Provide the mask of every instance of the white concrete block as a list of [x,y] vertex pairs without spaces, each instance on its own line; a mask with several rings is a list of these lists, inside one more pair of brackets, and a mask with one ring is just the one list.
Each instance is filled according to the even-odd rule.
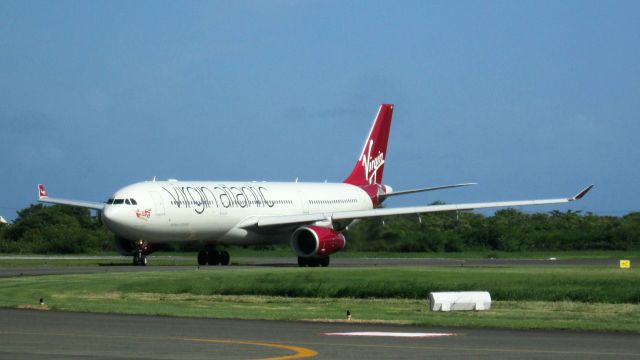
[[485,310],[489,310],[491,306],[491,298],[489,292],[475,291],[470,291],[468,292],[433,292],[429,294],[429,306],[431,311],[445,311],[468,310],[473,310],[478,311]]

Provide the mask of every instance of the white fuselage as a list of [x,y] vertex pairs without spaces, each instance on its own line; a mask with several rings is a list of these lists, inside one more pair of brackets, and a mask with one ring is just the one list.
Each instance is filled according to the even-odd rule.
[[133,184],[117,191],[109,201],[102,212],[102,219],[106,226],[118,236],[134,241],[140,240],[158,243],[166,242],[197,241],[214,244],[267,244],[288,241],[291,232],[280,229],[276,232],[262,231],[258,232],[238,226],[255,217],[293,215],[328,212],[372,209],[374,206],[371,199],[364,190],[356,186],[342,183],[285,183],[263,182],[154,181]]

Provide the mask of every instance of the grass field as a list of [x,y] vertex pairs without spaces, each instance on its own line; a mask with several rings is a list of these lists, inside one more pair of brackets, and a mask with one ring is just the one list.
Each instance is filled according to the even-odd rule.
[[[60,310],[182,316],[298,320],[344,321],[346,309],[351,311],[355,321],[432,325],[595,330],[640,332],[640,271],[593,267],[545,267],[491,268],[378,267],[353,269],[347,268],[216,269],[212,268],[198,270],[122,273],[5,278],[0,280],[0,307],[40,307],[37,300],[44,297],[46,304],[43,308]],[[428,292],[441,290],[486,290],[491,292],[494,302],[490,312],[429,313],[426,300]]]

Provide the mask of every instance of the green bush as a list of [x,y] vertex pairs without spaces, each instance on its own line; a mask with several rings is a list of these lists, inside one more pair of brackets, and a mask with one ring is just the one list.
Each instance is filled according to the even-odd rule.
[[630,250],[640,248],[640,213],[632,213],[622,217],[598,216],[590,213],[584,214],[572,211],[528,214],[515,209],[504,209],[496,212],[493,216],[487,217],[478,213],[464,212],[457,214],[438,213],[421,215],[419,222],[417,216],[400,216],[385,218],[384,226],[380,220],[363,220],[350,227],[347,232],[348,250],[369,251],[410,252],[502,251],[577,250]]
[[113,236],[93,217],[88,209],[65,206],[52,206],[34,205],[18,212],[18,216],[14,223],[6,226],[0,239],[0,252],[7,253],[40,253],[45,254],[62,253],[66,254],[75,253],[90,253],[111,250]]

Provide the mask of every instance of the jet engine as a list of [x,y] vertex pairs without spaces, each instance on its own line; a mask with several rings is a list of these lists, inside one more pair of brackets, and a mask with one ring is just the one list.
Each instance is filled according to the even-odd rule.
[[294,231],[291,238],[291,246],[299,257],[322,257],[330,255],[344,248],[346,243],[344,235],[336,230],[329,228],[317,226],[303,226]]

